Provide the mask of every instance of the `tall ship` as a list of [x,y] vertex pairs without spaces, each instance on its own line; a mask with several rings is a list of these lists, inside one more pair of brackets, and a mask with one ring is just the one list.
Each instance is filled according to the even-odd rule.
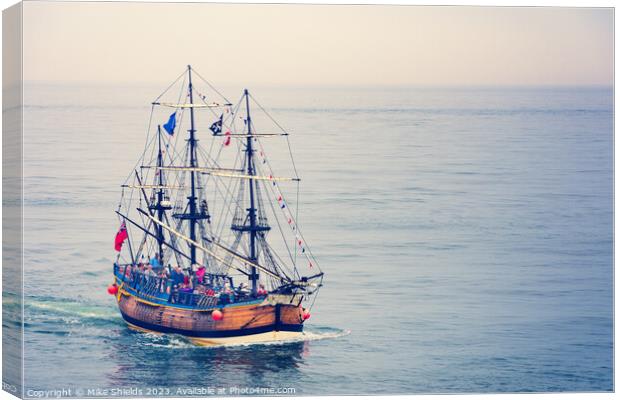
[[[119,225],[114,244],[117,253],[113,268],[114,280],[107,290],[115,298],[122,316],[130,327],[142,331],[182,335],[199,345],[215,345],[292,339],[300,336],[325,277],[298,227],[299,179],[290,148],[289,135],[246,89],[236,103],[231,102],[189,65],[166,90],[152,102],[145,149],[121,186],[121,196],[116,213]],[[277,175],[272,169],[277,163],[289,162],[292,173],[287,176]],[[282,149],[271,156],[270,148]]]

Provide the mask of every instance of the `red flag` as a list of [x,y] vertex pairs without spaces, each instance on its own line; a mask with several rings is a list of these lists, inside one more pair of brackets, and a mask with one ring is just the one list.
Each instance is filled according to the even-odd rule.
[[115,242],[114,246],[116,251],[120,252],[123,244],[126,239],[128,238],[128,234],[126,228],[125,222],[123,222],[117,233],[115,238]]
[[230,135],[231,135],[230,131],[227,131],[225,134],[226,137],[224,142],[224,146],[229,146],[231,142],[231,138]]

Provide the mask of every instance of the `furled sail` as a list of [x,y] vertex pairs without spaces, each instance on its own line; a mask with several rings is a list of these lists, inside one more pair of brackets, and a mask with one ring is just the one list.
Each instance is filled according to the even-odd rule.
[[178,103],[158,102],[154,102],[151,104],[162,106],[174,108],[213,108],[230,106],[233,104],[229,104],[225,103],[223,104],[217,103],[208,103],[210,104],[202,103]]
[[259,180],[280,181],[300,181],[299,178],[288,177],[284,177],[262,176],[256,175],[234,174],[218,172],[211,171],[211,172],[206,171],[204,174],[217,176],[222,177],[236,178],[245,179]]

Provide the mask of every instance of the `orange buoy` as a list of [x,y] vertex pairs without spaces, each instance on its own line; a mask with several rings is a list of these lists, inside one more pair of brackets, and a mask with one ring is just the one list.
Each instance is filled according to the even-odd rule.
[[107,291],[110,295],[116,295],[118,292],[118,288],[116,284],[111,284],[113,285],[108,286]]
[[213,320],[216,321],[222,320],[223,318],[223,313],[219,310],[214,310],[211,315]]

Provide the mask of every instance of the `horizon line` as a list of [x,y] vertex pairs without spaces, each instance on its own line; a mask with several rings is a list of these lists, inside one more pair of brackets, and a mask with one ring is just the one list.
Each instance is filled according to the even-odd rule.
[[[615,88],[615,83],[529,83],[399,83],[312,83],[308,84],[292,83],[258,82],[246,83],[228,82],[220,82],[214,84],[218,86],[242,86],[296,88],[410,88],[584,88],[588,87]],[[110,84],[123,85],[133,85],[137,86],[146,85],[157,85],[166,84],[165,80],[157,81],[98,81],[76,80],[55,80],[25,79],[21,81],[24,85],[29,84],[75,85],[105,86]]]

